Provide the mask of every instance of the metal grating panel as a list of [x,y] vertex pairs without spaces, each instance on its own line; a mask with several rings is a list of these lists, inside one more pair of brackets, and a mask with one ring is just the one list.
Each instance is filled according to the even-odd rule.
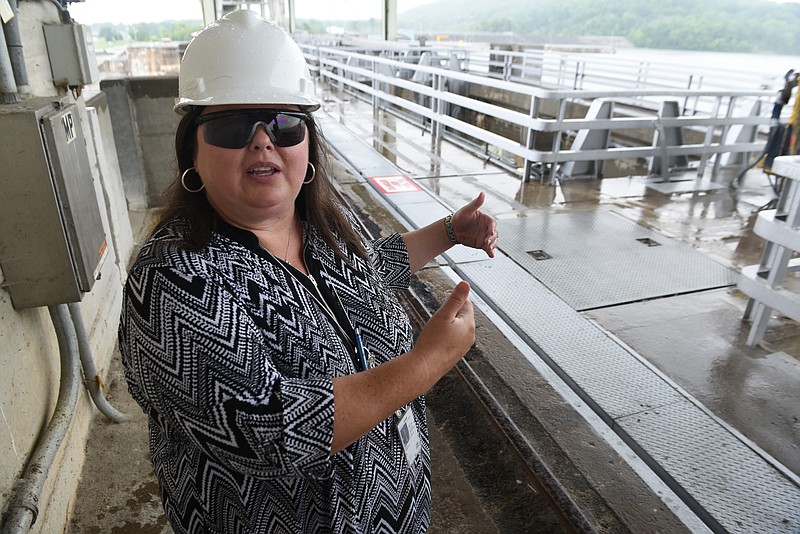
[[457,271],[481,291],[482,295],[523,334],[539,347],[555,365],[607,415],[719,522],[731,532],[800,532],[800,488],[762,457],[735,437],[716,420],[696,406],[633,354],[628,351],[507,258],[493,260],[457,265]]
[[482,250],[475,249],[463,246],[455,246],[446,252],[439,263],[443,265],[453,262],[458,264],[470,262],[481,261],[489,259],[488,255]]
[[720,426],[699,408],[688,401],[623,418],[616,422],[632,437],[723,526],[731,532],[800,533],[800,492],[797,487],[764,461],[740,440]]
[[486,301],[491,301],[562,370],[612,418],[637,413],[650,408],[674,403],[682,399],[680,394],[606,334],[602,329],[588,321],[508,258],[499,257],[492,260],[458,265],[457,269],[481,291]]
[[[424,217],[425,211],[422,212],[424,222],[418,221],[414,218],[415,226],[424,226],[432,221],[442,217],[451,212],[442,203],[437,201],[430,193],[423,189],[415,192],[405,192],[385,194],[375,187],[375,191],[383,196],[388,202],[399,210],[404,210],[409,205],[431,206],[431,214],[435,213],[437,216]],[[407,209],[416,209],[413,206]]]
[[[735,272],[711,260],[690,247],[667,238],[612,212],[581,212],[573,213],[541,214],[498,222],[501,248],[535,277],[577,310],[583,310],[670,295],[733,285],[735,281]],[[529,251],[542,251],[553,258],[537,261]]]
[[[423,197],[428,201],[421,201],[423,198],[418,198],[420,201],[413,203],[395,203],[395,197],[402,195],[385,195],[384,198],[399,212],[417,228],[423,227],[447,215],[449,211],[444,205],[434,200],[429,196]],[[427,193],[421,193],[423,196]]]

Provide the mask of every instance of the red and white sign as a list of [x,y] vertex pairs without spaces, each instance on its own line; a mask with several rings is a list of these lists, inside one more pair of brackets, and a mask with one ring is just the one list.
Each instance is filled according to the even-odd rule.
[[404,175],[396,175],[394,176],[390,176],[370,177],[369,179],[379,190],[385,194],[406,193],[420,191],[423,189]]

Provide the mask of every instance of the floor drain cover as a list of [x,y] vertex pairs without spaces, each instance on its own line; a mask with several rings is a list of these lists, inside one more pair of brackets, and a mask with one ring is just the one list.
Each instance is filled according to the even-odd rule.
[[537,261],[550,259],[553,257],[548,254],[542,250],[534,250],[526,252]]

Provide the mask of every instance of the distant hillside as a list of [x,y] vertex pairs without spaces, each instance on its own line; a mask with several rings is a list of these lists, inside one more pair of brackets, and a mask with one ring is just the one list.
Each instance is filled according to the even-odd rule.
[[502,0],[491,2],[483,0],[442,0],[410,10],[398,16],[398,27],[416,32],[440,33],[453,32],[512,32],[516,35],[541,37],[556,36],[612,36],[628,38],[636,47],[730,52],[800,55],[800,4],[788,3],[780,4],[764,0],[616,0],[612,2],[593,0]]
[[[538,41],[563,42],[565,38],[594,36],[617,37],[643,48],[792,55],[800,56],[800,3],[778,3],[767,0],[497,0],[440,0],[399,14],[398,29],[434,37],[438,34],[451,33],[510,34]],[[99,46],[130,40],[146,41],[163,39],[188,40],[193,32],[201,28],[201,21],[166,21],[159,23],[140,23],[129,25],[93,24],[94,33],[100,37]],[[336,25],[361,34],[379,34],[381,25],[378,19],[356,21],[298,20],[298,30],[324,34],[327,26]]]

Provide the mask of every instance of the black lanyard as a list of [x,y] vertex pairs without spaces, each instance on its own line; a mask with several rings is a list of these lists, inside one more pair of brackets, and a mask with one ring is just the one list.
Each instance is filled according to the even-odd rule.
[[339,298],[322,278],[320,264],[304,246],[304,260],[310,274],[306,275],[289,263],[278,260],[290,273],[312,296],[320,309],[328,318],[351,354],[355,354],[355,330]]

